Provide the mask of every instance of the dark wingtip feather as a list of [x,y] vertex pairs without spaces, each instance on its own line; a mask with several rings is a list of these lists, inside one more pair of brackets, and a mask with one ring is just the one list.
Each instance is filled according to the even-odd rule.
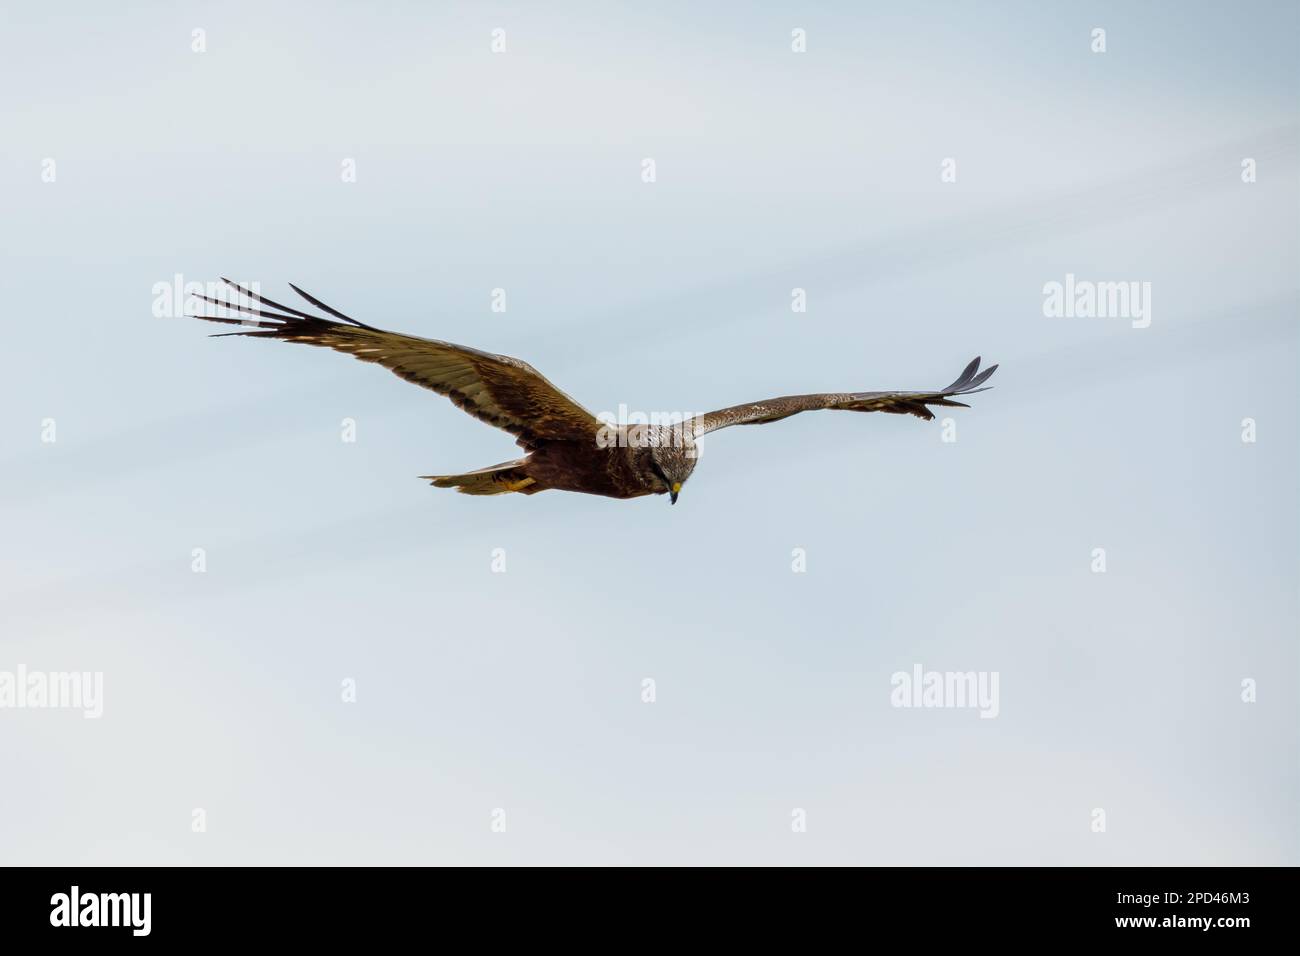
[[346,315],[321,301],[292,283],[288,283],[291,289],[307,301],[330,315],[359,327],[375,331],[380,331]]
[[[236,313],[272,320],[284,324],[278,325],[247,322],[243,323],[273,330],[305,328],[304,323],[323,323],[326,327],[333,324],[331,320],[285,305],[242,286],[225,276],[219,276],[220,280],[251,302],[268,308],[262,309],[242,302],[219,299],[200,293],[195,293],[196,297],[205,302]],[[381,330],[358,321],[325,304],[300,288],[290,283],[295,292],[323,311],[356,327],[377,332]],[[213,316],[196,315],[188,317],[212,321],[222,321],[233,324],[239,321]],[[273,308],[279,312],[266,311]]]
[[996,364],[991,366],[980,374],[973,380],[969,384],[968,388],[972,388],[980,386],[992,376],[999,366]]
[[223,275],[220,280],[235,289],[251,300],[271,307],[294,316],[307,320],[320,321],[319,317],[285,305],[239,285]]
[[[215,298],[199,293],[194,293],[195,297],[214,305],[231,311],[289,323],[296,321],[293,317],[269,312],[250,306]],[[198,318],[213,318],[208,316],[194,316]]]
[[943,391],[948,392],[959,391],[966,386],[978,370],[981,359],[978,355],[965,367],[957,379]]

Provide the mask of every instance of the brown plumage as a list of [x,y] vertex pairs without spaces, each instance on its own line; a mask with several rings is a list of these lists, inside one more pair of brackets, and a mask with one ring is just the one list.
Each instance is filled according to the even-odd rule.
[[386,331],[354,320],[290,284],[296,293],[331,319],[289,307],[222,279],[256,306],[201,296],[207,302],[253,318],[202,315],[195,318],[249,329],[225,334],[278,339],[331,348],[380,365],[411,382],[445,396],[470,415],[513,434],[527,453],[523,458],[459,475],[423,476],[439,487],[453,487],[469,495],[528,494],[554,489],[625,498],[668,493],[674,503],[699,458],[695,438],[727,426],[773,422],[804,411],[827,409],[913,415],[926,420],[934,418],[929,406],[969,407],[951,397],[977,392],[998,366],[979,371],[980,358],[973,360],[953,384],[937,390],[814,394],[783,397],[720,409],[673,426],[641,425],[616,427],[602,422],[522,360],[443,342]]

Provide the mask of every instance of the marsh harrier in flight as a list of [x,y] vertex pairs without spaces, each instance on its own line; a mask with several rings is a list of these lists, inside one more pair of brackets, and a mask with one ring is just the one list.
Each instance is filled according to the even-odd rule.
[[808,394],[774,398],[725,408],[669,425],[643,424],[615,426],[596,417],[522,360],[445,342],[382,330],[347,316],[291,284],[296,293],[329,318],[294,309],[223,279],[252,305],[199,296],[205,301],[241,314],[247,318],[201,315],[192,318],[245,327],[249,330],[221,334],[268,338],[330,348],[385,367],[404,379],[443,395],[472,416],[512,434],[526,453],[523,458],[461,474],[425,476],[433,485],[473,495],[530,494],[552,489],[623,498],[666,493],[674,504],[699,458],[696,438],[723,427],[774,422],[805,411],[827,409],[912,415],[928,421],[934,418],[929,406],[969,407],[951,398],[979,391],[998,366],[981,371],[977,356],[950,386],[930,390]]

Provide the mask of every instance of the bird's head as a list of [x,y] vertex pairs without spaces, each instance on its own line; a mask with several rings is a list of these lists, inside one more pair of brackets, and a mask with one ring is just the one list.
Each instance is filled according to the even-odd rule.
[[678,440],[652,445],[649,450],[649,469],[670,497],[671,504],[675,504],[682,488],[693,472],[699,456],[699,447],[687,436],[683,436]]

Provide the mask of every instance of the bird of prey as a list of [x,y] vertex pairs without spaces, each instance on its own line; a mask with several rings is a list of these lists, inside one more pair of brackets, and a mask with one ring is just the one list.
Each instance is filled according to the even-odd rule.
[[294,291],[330,319],[284,305],[222,278],[248,302],[199,296],[205,301],[246,317],[199,315],[190,317],[249,328],[224,334],[267,338],[327,347],[385,367],[402,378],[444,396],[470,415],[513,434],[527,453],[522,458],[460,474],[420,476],[440,488],[454,488],[469,495],[526,494],[553,489],[621,498],[668,494],[673,504],[698,463],[698,437],[728,426],[774,422],[805,411],[827,409],[912,415],[928,421],[934,418],[929,406],[970,407],[952,397],[979,391],[998,366],[980,372],[980,358],[973,359],[953,384],[940,389],[793,395],[733,406],[670,424],[613,425],[596,417],[522,360],[440,341],[386,331],[350,318],[291,284]]

